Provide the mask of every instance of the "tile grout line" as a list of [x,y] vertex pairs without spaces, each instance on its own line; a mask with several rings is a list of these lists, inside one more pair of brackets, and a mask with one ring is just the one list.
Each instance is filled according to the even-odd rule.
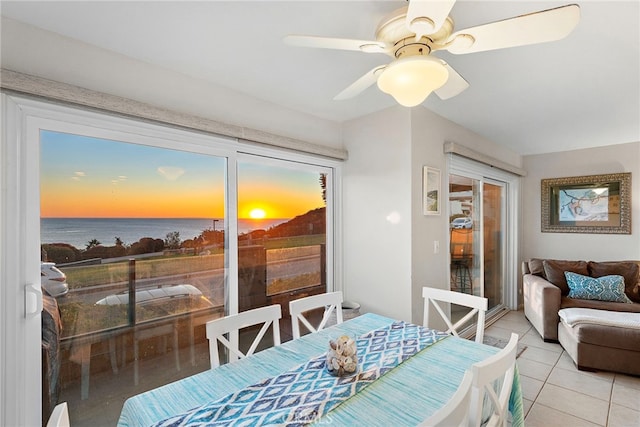
[[609,395],[609,403],[605,426],[609,426],[609,420],[611,416],[612,407],[613,403],[613,392],[617,375],[618,374],[614,374],[614,376],[612,380],[611,389]]
[[[553,370],[556,366],[562,354],[562,352],[555,363],[549,371],[549,372],[546,376],[543,382],[543,384],[538,393],[537,393],[532,405],[537,403],[539,397],[542,391],[547,384],[550,376]],[[544,404],[538,403],[540,405],[545,406]]]

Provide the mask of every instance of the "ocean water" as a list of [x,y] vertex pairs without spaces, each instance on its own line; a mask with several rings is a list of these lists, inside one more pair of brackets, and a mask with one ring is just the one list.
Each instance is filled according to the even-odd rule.
[[[41,218],[41,243],[68,243],[79,249],[84,249],[89,241],[96,239],[104,246],[114,246],[116,237],[121,239],[124,244],[132,244],[145,237],[165,239],[167,234],[176,231],[180,233],[181,240],[187,240],[197,237],[205,230],[222,230],[225,226],[224,220],[202,219],[183,219],[149,218],[145,219],[105,218]],[[266,229],[289,220],[287,219],[239,219],[238,224],[238,233],[244,233],[259,229]]]

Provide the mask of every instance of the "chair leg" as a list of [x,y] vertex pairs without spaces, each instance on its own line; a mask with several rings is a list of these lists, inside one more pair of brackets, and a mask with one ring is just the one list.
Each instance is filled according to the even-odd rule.
[[195,326],[192,318],[191,320],[190,318],[188,327],[189,329],[189,337],[190,355],[192,367],[196,365],[195,358],[195,351],[194,344],[195,346],[194,328]]
[[176,369],[179,371],[181,370],[179,356],[179,348],[178,333],[178,329],[177,324],[174,324],[173,331],[173,345],[175,356]]
[[127,343],[126,343],[124,335],[121,338],[121,345],[122,351],[121,366],[124,368],[126,365],[126,355]]
[[473,295],[473,283],[471,273],[468,265],[465,265],[464,267],[465,273],[465,277],[468,282],[469,293],[472,295]]
[[110,339],[109,337],[109,346],[110,360],[113,373],[116,374],[118,373],[118,368],[116,350],[116,339],[115,337],[111,337]]
[[451,279],[450,278],[451,286],[451,290],[455,290],[454,291],[458,290],[457,275],[457,270],[455,267],[450,269],[450,273]]
[[81,400],[86,400],[89,395],[90,366],[91,350],[91,343],[82,346],[80,350],[81,354]]
[[134,334],[134,384],[137,385],[139,384],[139,374],[138,370],[139,368],[138,363],[139,363],[138,359],[139,359],[138,355],[139,347],[138,343],[138,339]]

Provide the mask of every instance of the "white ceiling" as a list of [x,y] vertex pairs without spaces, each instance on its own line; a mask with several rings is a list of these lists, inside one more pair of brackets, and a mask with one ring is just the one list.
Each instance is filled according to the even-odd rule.
[[[372,86],[355,99],[333,102],[333,97],[374,66],[390,62],[386,55],[293,47],[283,44],[282,37],[288,34],[302,34],[361,39],[373,39],[376,26],[383,16],[407,3],[403,0],[383,1],[278,1],[40,2],[0,2],[2,15],[147,62],[221,85],[282,106],[338,122],[362,116],[394,105],[393,99]],[[432,94],[423,106],[493,141],[522,154],[531,154],[640,141],[640,2],[636,1],[581,1],[581,22],[569,37],[557,42],[457,56],[443,51],[436,52],[470,83],[470,88],[458,96],[445,101]],[[451,12],[457,29],[464,28],[566,4],[555,1],[458,1]]]

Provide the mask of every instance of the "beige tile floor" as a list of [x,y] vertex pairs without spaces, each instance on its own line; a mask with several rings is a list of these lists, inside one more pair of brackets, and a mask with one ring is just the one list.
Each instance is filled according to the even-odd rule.
[[508,339],[512,331],[520,335],[520,342],[525,344],[527,348],[518,359],[518,363],[524,400],[525,422],[526,427],[548,426],[576,427],[583,426],[640,427],[640,377],[604,372],[588,372],[578,371],[574,363],[559,344],[545,343],[524,316],[523,311],[512,311],[487,328],[485,334]]

